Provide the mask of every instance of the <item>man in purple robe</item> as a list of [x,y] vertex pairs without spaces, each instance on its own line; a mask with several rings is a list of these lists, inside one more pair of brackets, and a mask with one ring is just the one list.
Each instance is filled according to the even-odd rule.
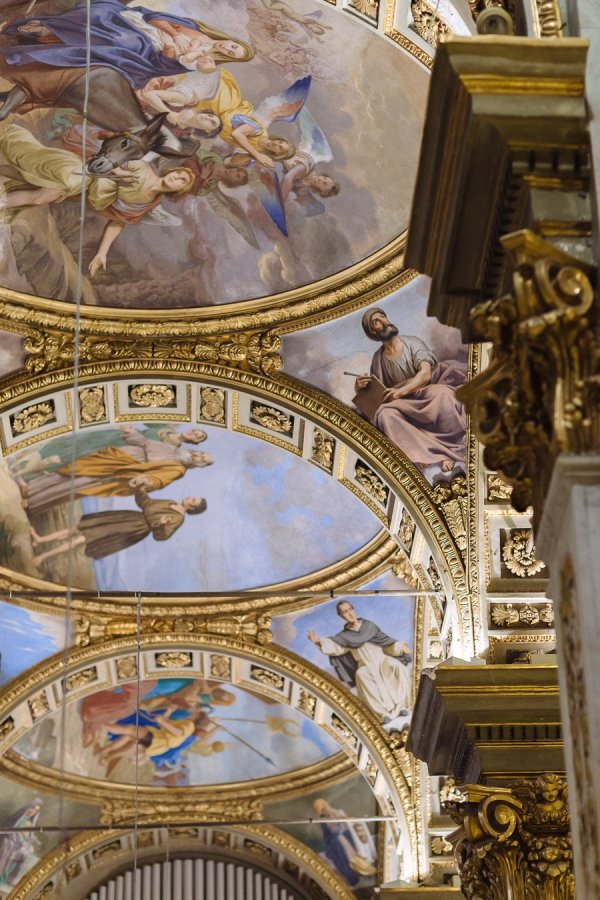
[[386,387],[382,402],[372,417],[373,424],[395,443],[411,461],[421,468],[438,464],[443,472],[451,472],[457,463],[465,463],[465,415],[463,405],[456,399],[455,390],[466,381],[466,364],[453,360],[440,362],[419,337],[399,335],[398,328],[390,322],[382,309],[373,308],[366,311],[361,320],[366,336],[382,345],[373,356],[370,375],[357,378],[355,388],[357,392],[366,388],[374,377]]
[[406,643],[398,641],[384,633],[376,624],[366,619],[360,619],[350,602],[342,600],[336,606],[337,613],[346,623],[342,630],[330,638],[320,637],[313,631],[308,631],[307,636],[325,654],[330,658],[330,662],[340,681],[350,688],[355,688],[358,695],[378,717],[383,724],[407,714],[411,703],[411,679],[408,666],[411,661],[410,649]]

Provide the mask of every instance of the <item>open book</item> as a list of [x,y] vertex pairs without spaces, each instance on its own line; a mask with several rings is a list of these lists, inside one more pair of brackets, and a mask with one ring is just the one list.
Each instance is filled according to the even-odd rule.
[[383,401],[383,395],[387,389],[383,383],[375,376],[371,375],[369,383],[367,387],[361,390],[357,391],[353,399],[353,403],[360,411],[365,416],[371,421],[374,417],[375,413]]

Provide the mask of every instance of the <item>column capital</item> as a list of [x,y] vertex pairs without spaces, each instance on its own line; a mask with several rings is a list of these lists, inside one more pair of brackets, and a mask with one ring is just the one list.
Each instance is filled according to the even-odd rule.
[[508,897],[518,900],[534,897],[538,900],[567,900],[575,897],[566,779],[556,773],[544,773],[535,777],[516,781],[508,788],[485,787],[480,785],[467,785],[461,788],[462,798],[445,803],[445,809],[459,827],[448,839],[454,844],[463,894],[473,900],[504,900]]

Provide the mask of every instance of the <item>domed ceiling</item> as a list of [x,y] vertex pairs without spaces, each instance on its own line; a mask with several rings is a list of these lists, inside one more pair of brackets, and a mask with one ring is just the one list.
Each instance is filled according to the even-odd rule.
[[[88,107],[89,124],[84,136],[79,115],[81,85],[72,73],[85,65],[85,17],[77,4],[48,4],[28,16],[15,6],[2,33],[2,74],[21,87],[29,103],[18,105],[0,134],[0,150],[12,169],[3,206],[4,285],[10,289],[72,303],[80,290],[84,305],[136,311],[195,309],[261,298],[260,308],[269,308],[271,295],[296,290],[342,274],[390,244],[406,229],[427,89],[426,69],[361,23],[322,4],[273,0],[216,4],[203,0],[127,8],[117,0],[92,3],[91,26],[93,78]],[[83,257],[86,271],[82,285],[77,280],[82,143],[93,175],[87,178]],[[139,159],[142,149],[162,152],[159,167]],[[148,136],[141,130],[147,115],[163,128]],[[106,132],[131,133],[120,141],[106,139]],[[107,165],[135,157],[102,177]]]
[[[147,6],[95,0],[88,7],[69,0],[4,6],[0,34],[0,328],[0,652],[0,827],[0,897],[79,900],[139,859],[152,863],[173,853],[253,862],[312,898],[371,898],[376,885],[429,871],[429,814],[440,810],[436,790],[404,748],[421,670],[455,652],[472,653],[479,627],[478,595],[469,570],[475,539],[475,452],[456,391],[478,364],[455,332],[426,316],[428,282],[405,270],[402,259],[425,110],[433,31],[470,31],[468,4],[407,2],[293,0],[150,0]],[[424,370],[432,376],[421,404],[398,389]],[[391,330],[406,352],[398,373],[381,349]],[[88,121],[82,118],[90,24]],[[437,881],[454,866],[445,850]]]

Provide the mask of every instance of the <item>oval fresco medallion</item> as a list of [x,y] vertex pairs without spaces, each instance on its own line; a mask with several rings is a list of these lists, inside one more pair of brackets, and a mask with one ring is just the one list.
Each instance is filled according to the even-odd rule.
[[[272,295],[298,290],[343,272],[389,245],[407,226],[428,82],[427,68],[361,22],[316,0],[231,0],[217,5],[207,0],[154,1],[151,7],[124,4],[117,0],[95,0],[91,5],[91,77],[88,127],[82,125],[83,70],[85,63],[86,7],[70,0],[48,0],[41,10],[16,2],[2,12],[7,22],[0,36],[0,73],[7,98],[0,110],[0,191],[2,259],[0,281],[5,288],[43,298],[72,302],[78,297],[79,214],[84,203],[82,303],[87,307],[144,312],[212,307],[260,298],[266,308]],[[88,159],[83,176],[82,153]]]
[[[159,787],[222,784],[238,781],[242,772],[245,781],[278,775],[322,760],[340,751],[337,743],[318,726],[291,708],[242,688],[212,680],[178,677],[141,681],[138,702],[138,686],[135,682],[93,693],[67,706],[66,723],[61,722],[62,711],[50,714],[16,744],[14,749],[27,759],[52,768],[63,765],[65,773],[119,783],[149,785]],[[62,753],[60,737],[64,726],[68,739]]]
[[241,433],[230,432],[214,426],[138,422],[121,426],[93,427],[78,433],[75,443],[71,433],[37,443],[35,447],[14,453],[0,463],[0,479],[6,502],[0,523],[0,565],[25,575],[89,590],[182,593],[241,590],[279,583],[321,570],[365,546],[380,530],[380,521],[358,498],[317,466],[280,447]]

